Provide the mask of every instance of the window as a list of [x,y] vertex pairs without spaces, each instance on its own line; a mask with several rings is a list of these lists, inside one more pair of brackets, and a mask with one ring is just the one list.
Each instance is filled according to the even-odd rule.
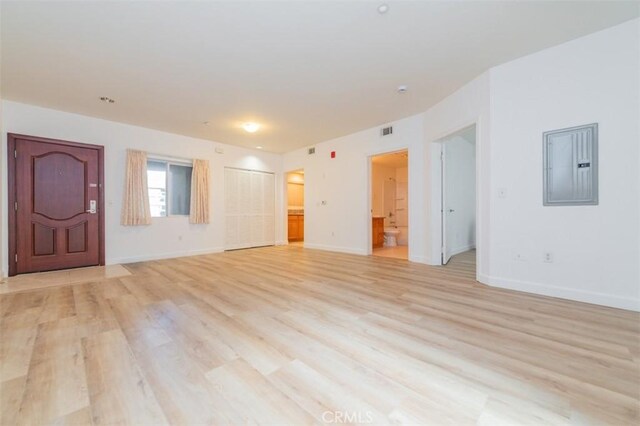
[[147,163],[147,172],[151,217],[160,217],[185,215],[189,215],[190,211],[191,180],[192,170],[192,166],[169,161],[150,159]]

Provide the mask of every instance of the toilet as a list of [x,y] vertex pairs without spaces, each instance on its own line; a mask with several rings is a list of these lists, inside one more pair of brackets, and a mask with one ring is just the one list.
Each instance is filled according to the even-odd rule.
[[393,247],[397,246],[397,238],[400,234],[400,230],[396,228],[390,227],[386,227],[388,228],[384,228],[384,246],[387,247]]

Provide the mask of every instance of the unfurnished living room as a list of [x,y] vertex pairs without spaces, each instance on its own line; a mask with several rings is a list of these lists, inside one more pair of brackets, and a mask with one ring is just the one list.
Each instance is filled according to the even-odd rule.
[[304,1],[0,1],[0,425],[247,425],[367,424],[446,425],[640,425],[640,1]]

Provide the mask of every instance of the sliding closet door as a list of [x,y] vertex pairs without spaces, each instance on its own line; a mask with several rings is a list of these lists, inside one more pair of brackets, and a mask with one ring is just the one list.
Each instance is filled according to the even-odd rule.
[[273,174],[261,172],[229,168],[225,168],[225,175],[226,240],[225,249],[229,250],[234,249],[264,246],[275,244],[275,179]]

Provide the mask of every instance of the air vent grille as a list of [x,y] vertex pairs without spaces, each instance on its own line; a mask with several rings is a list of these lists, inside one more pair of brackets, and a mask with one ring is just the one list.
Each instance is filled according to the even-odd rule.
[[315,153],[315,147],[311,147],[313,148],[308,148],[308,155],[316,154]]
[[381,136],[387,136],[392,134],[393,132],[393,128],[394,127],[390,126],[381,129]]

